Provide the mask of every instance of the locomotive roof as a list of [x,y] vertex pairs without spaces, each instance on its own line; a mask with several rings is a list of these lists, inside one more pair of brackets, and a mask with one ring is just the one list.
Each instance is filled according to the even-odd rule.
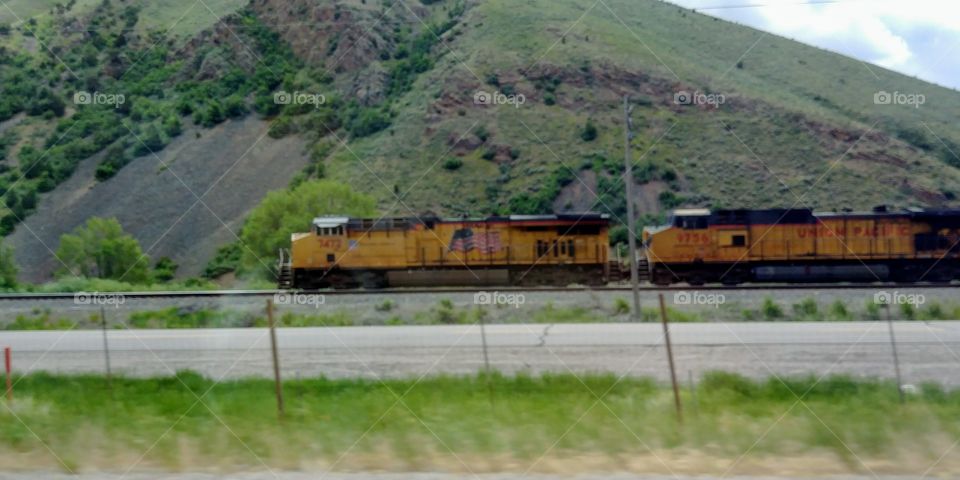
[[608,221],[610,217],[606,214],[590,212],[582,213],[563,213],[547,215],[521,215],[474,217],[449,217],[443,218],[431,215],[427,215],[420,217],[385,217],[378,219],[369,219],[341,216],[321,216],[313,219],[313,226],[320,228],[331,228],[343,225],[365,223],[376,227],[389,228],[394,228],[402,226],[432,222],[439,223],[488,222],[506,222],[569,221],[575,222],[590,221]]
[[314,218],[313,225],[320,228],[332,228],[343,225],[349,223],[350,217],[328,216]]
[[809,209],[720,209],[716,210],[702,209],[679,209],[672,212],[672,217],[704,216],[709,217],[709,221],[714,224],[763,223],[815,223],[818,218],[886,218],[907,217],[921,220],[956,221],[960,218],[960,209],[928,209],[912,208],[904,210],[889,210],[885,207],[878,207],[871,211],[815,212]]

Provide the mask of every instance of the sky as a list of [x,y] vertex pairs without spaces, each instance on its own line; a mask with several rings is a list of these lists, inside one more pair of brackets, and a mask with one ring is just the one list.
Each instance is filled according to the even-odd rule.
[[960,89],[960,0],[669,0],[673,3],[704,13],[840,53],[951,88]]

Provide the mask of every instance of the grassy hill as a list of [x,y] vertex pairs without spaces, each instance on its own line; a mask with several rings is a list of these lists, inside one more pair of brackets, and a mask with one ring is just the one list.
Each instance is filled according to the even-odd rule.
[[[243,216],[263,198],[265,187],[229,191],[229,218],[223,222],[215,208],[193,221],[209,234],[193,239],[194,228],[163,230],[196,202],[198,194],[180,191],[175,182],[120,175],[128,165],[176,176],[178,156],[192,151],[217,160],[184,162],[198,177],[214,181],[227,163],[226,152],[243,152],[252,165],[282,164],[291,184],[326,176],[374,196],[385,214],[537,213],[555,210],[600,210],[624,218],[622,96],[629,95],[633,104],[636,204],[648,223],[675,206],[852,208],[955,205],[960,191],[960,134],[956,130],[960,93],[852,59],[661,2],[648,1],[500,0],[338,0],[96,1],[78,0],[65,3],[11,1],[0,17],[0,185],[0,228],[27,257],[17,258],[32,280],[49,276],[53,263],[36,243],[50,243],[111,198],[147,191],[166,203],[146,221],[123,222],[151,254],[179,255],[194,275],[219,243],[237,238]],[[78,90],[125,94],[124,105],[76,105],[72,97]],[[278,105],[273,95],[282,91],[325,95],[321,105]],[[877,92],[924,95],[923,105],[874,104]],[[674,99],[681,91],[724,99],[715,105],[684,105]],[[477,104],[474,96],[481,91],[524,99],[511,104]],[[227,184],[252,185],[265,171],[250,166]],[[141,201],[109,208],[119,218],[140,218]],[[253,145],[224,147],[232,139],[243,139]],[[277,189],[277,174],[260,186]],[[205,255],[179,252],[187,244]]]
[[[658,2],[603,2],[593,7],[572,1],[487,1],[469,9],[454,36],[439,50],[443,60],[397,103],[399,121],[390,130],[352,144],[351,151],[336,155],[334,172],[357,184],[381,187],[367,168],[403,189],[443,157],[462,156],[463,166],[451,172],[435,166],[404,203],[410,206],[460,212],[502,209],[523,194],[547,205],[556,190],[544,181],[552,174],[563,184],[589,167],[601,175],[593,191],[621,192],[615,180],[622,157],[622,94],[634,97],[637,134],[633,156],[639,164],[638,182],[656,185],[658,179],[671,186],[661,203],[724,206],[808,206],[821,209],[866,208],[877,204],[934,205],[952,202],[958,191],[957,133],[953,130],[960,94],[862,62]],[[518,108],[475,106],[473,92],[496,89],[520,92],[528,101]],[[726,102],[715,109],[675,105],[673,96],[678,90],[724,94]],[[873,104],[874,93],[881,91],[923,93],[928,101],[919,107]],[[519,151],[518,158],[483,159],[483,152],[506,148]],[[589,120],[599,129],[597,139],[586,143],[579,134]],[[451,141],[470,130],[471,146],[451,149]],[[482,145],[476,137],[478,128],[490,133]],[[378,188],[386,202],[393,194]],[[614,206],[618,200],[606,197],[604,203]]]

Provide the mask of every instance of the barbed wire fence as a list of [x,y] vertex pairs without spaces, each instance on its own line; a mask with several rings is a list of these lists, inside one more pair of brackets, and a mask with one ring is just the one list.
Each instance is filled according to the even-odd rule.
[[[442,360],[430,373],[461,375],[487,374],[598,373],[650,377],[679,389],[683,379],[691,391],[707,371],[720,370],[751,377],[818,375],[826,373],[894,380],[902,400],[921,383],[933,382],[952,387],[960,385],[960,375],[955,375],[960,328],[949,320],[958,319],[960,308],[950,302],[952,290],[878,291],[857,292],[862,309],[839,304],[836,295],[781,294],[777,297],[710,290],[668,291],[659,307],[642,311],[643,322],[632,322],[625,294],[594,291],[580,294],[484,291],[422,296],[382,295],[333,296],[280,294],[267,300],[256,297],[245,302],[190,304],[160,307],[115,298],[110,302],[80,298],[68,307],[7,309],[0,345],[8,348],[7,379],[40,371],[60,373],[103,373],[108,380],[114,376],[161,376],[188,369],[211,377],[273,377],[277,382],[278,412],[283,413],[281,380],[321,376],[394,378],[415,377]],[[10,330],[31,326],[26,318],[42,317],[51,330]],[[656,298],[646,291],[645,305],[657,305]],[[635,366],[633,360],[642,353],[645,361]],[[158,319],[180,319],[162,326]],[[152,326],[209,328],[142,328]]]

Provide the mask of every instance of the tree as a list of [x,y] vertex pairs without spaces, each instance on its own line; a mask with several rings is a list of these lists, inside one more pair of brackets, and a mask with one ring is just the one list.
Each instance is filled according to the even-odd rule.
[[18,272],[14,257],[12,248],[4,245],[0,245],[0,288],[9,289],[16,287],[17,283],[16,278]]
[[66,267],[57,272],[62,275],[73,274],[88,277],[111,279],[133,283],[146,283],[149,278],[148,270],[149,260],[143,253],[137,240],[130,235],[124,233],[120,224],[115,218],[105,218],[93,217],[88,220],[85,225],[78,227],[70,234],[62,234],[56,255]]
[[291,233],[308,231],[313,218],[324,214],[362,217],[371,216],[376,213],[375,202],[373,198],[367,195],[355,192],[348,186],[342,183],[330,180],[306,181],[292,190],[282,190],[270,192],[259,206],[255,208],[248,218],[241,233],[243,257],[240,270],[264,270],[265,265],[272,265],[279,248],[289,248]]

